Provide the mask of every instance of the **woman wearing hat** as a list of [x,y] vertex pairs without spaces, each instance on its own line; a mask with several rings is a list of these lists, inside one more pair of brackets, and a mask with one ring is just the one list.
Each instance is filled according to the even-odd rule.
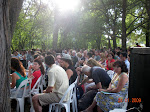
[[63,54],[62,58],[60,58],[61,60],[61,65],[65,70],[68,76],[69,80],[69,85],[73,83],[76,79],[77,77],[77,73],[75,69],[72,64],[72,60],[70,55],[68,54]]

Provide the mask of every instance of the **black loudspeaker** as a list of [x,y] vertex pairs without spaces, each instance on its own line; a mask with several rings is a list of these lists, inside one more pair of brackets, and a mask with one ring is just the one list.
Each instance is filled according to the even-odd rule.
[[[137,48],[131,48],[130,63],[130,67],[129,82],[128,99],[128,106],[127,108],[139,107],[142,102],[143,106],[142,112],[146,112],[150,111],[150,104],[149,106],[150,100],[150,48],[146,47],[147,48],[137,47],[139,48],[135,47]],[[138,112],[133,110],[130,112]]]

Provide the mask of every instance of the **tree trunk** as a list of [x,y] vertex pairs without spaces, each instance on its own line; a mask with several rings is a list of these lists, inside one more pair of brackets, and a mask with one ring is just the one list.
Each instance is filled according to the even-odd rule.
[[126,22],[125,24],[126,16],[126,10],[127,4],[127,0],[123,0],[122,9],[122,50],[125,51],[126,51]]
[[57,48],[58,35],[58,29],[59,31],[58,25],[54,25],[53,38],[53,49],[56,50]]
[[[10,72],[9,74],[10,68],[10,61],[11,55],[10,50],[11,42],[11,38],[13,34],[14,29],[17,19],[19,15],[20,9],[21,9],[23,0],[0,0],[0,58],[0,78],[0,111],[3,112],[10,112]],[[12,12],[13,10],[13,14]]]
[[9,1],[7,0],[0,0],[0,58],[1,56],[0,61],[0,91],[1,91],[0,94],[0,108],[1,112],[10,112],[10,85],[9,81],[10,77],[9,74],[10,68],[9,70],[10,66],[10,55],[11,57],[10,50],[10,44],[11,40],[10,35],[9,18]]
[[150,1],[148,0],[146,0],[145,3],[146,10],[148,15],[148,21],[146,31],[146,47],[150,47]]
[[146,47],[150,47],[150,19],[148,23],[147,22],[146,35]]
[[111,45],[109,35],[108,37],[108,48],[110,48],[111,50]]
[[114,0],[113,2],[114,6],[115,16],[113,20],[113,27],[112,28],[113,34],[112,38],[113,42],[113,47],[114,49],[117,48],[116,37],[116,29],[117,27],[116,26],[117,22],[116,24],[117,16],[117,12]]
[[10,27],[11,37],[13,37],[14,30],[16,25],[17,19],[18,21],[19,14],[21,10],[22,6],[24,0],[9,0],[10,2],[9,13]]
[[53,35],[53,49],[56,50],[57,49],[58,35],[59,28],[59,24],[58,21],[59,23],[58,18],[58,10],[56,6],[54,13],[54,22]]
[[113,39],[113,47],[114,49],[117,48],[116,40],[116,36],[114,35],[112,39]]

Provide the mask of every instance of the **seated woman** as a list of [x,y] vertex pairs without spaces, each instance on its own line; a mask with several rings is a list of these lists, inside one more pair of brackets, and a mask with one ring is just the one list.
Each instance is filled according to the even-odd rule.
[[104,66],[106,66],[106,58],[105,53],[101,53],[100,55],[100,59],[99,63]]
[[[32,89],[38,79],[41,75],[42,74],[46,73],[44,72],[44,68],[41,60],[37,59],[36,58],[33,62],[33,65],[30,65],[29,70],[28,78],[29,77],[33,78],[32,79],[31,88]],[[35,72],[31,73],[31,69],[35,70],[33,71]]]
[[62,66],[65,70],[68,76],[69,81],[69,85],[73,83],[76,79],[77,77],[77,73],[75,69],[72,64],[71,56],[68,54],[63,54],[62,58],[60,58],[61,60],[61,64],[60,62],[61,68]]
[[114,58],[114,54],[113,53],[109,53],[108,56],[107,60],[106,61],[106,70],[113,70],[113,63],[115,62]]
[[[114,66],[114,70],[116,73],[113,78],[110,84],[109,83],[109,88],[105,89],[99,89],[99,92],[97,93],[95,98],[92,104],[93,105],[91,105],[84,111],[87,112],[92,112],[94,107],[96,106],[97,103],[97,111],[100,112],[108,112],[109,110],[113,110],[115,108],[120,108],[122,107],[122,103],[117,101],[120,99],[121,99],[123,102],[125,98],[128,93],[128,76],[127,74],[128,70],[124,62],[122,61],[117,61],[112,65]],[[109,93],[107,94],[103,93],[105,92]],[[115,94],[110,94],[112,93],[117,93]]]
[[[27,79],[27,77],[25,72],[25,68],[24,68],[22,63],[19,59],[15,58],[11,58],[11,69],[16,72],[12,73],[11,78],[12,76],[11,89],[11,96],[15,95],[16,89],[18,88],[22,81],[25,81],[23,80]],[[22,88],[17,97],[21,97],[23,93],[23,89]],[[13,88],[16,87],[15,89]]]

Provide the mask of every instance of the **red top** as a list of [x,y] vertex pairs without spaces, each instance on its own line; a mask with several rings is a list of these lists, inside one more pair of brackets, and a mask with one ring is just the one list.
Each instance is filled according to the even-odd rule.
[[32,79],[31,88],[31,90],[38,79],[41,75],[41,71],[39,70],[32,73],[34,74],[32,74],[34,77],[34,79]]
[[[106,60],[106,69],[109,70],[113,70],[113,68],[108,68],[108,60]],[[116,61],[114,60],[113,58],[110,62],[111,63]]]

